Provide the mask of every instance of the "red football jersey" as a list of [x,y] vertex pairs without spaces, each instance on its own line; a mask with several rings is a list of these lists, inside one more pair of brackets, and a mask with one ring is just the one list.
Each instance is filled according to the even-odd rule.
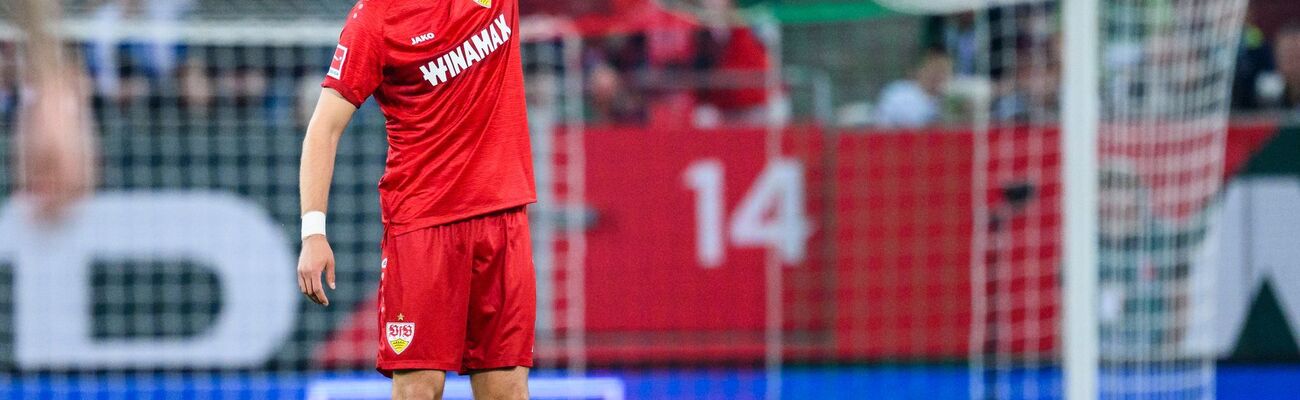
[[379,184],[383,221],[395,235],[536,201],[529,140],[519,39],[517,0],[457,0],[437,1],[361,0],[350,12],[322,87],[333,88],[358,107],[373,94],[385,117],[389,145],[385,172]]

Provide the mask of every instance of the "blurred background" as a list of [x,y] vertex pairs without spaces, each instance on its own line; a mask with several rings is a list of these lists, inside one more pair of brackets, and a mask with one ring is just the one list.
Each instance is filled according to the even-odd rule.
[[[665,399],[1060,398],[1062,203],[1060,128],[1062,71],[1061,5],[1051,1],[774,0],[518,0],[540,202],[530,207],[540,288],[535,397]],[[384,121],[373,101],[363,106],[340,143],[328,218],[340,281],[328,308],[314,306],[293,289],[299,214],[297,178],[301,141],[350,0],[64,0],[63,33],[82,73],[65,78],[82,88],[94,113],[99,172],[95,192],[54,226],[34,222],[17,194],[14,121],[23,97],[20,33],[0,8],[0,179],[0,337],[0,398],[386,398],[388,389],[373,368],[381,227],[376,187],[386,156]],[[1102,0],[1100,179],[1100,385],[1106,398],[1297,398],[1300,388],[1300,152],[1300,1],[1269,0]]]

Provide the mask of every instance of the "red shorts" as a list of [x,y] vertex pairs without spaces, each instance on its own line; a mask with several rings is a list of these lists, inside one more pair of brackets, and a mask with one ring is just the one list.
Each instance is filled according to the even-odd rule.
[[451,223],[425,228],[395,236],[386,233],[382,246],[383,257],[379,296],[379,320],[380,338],[377,369],[389,377],[394,370],[433,370],[456,371],[463,374],[476,370],[532,365],[536,308],[536,289],[527,214],[521,206]]

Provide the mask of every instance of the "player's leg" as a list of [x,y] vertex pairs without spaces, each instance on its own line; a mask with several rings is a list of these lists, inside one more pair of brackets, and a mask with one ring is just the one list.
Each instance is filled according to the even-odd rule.
[[400,370],[393,372],[392,399],[397,400],[442,400],[446,372],[437,370]]
[[527,379],[529,369],[525,367],[509,367],[505,368],[477,371],[470,374],[470,380],[475,400],[520,400],[529,398]]
[[478,221],[481,232],[475,244],[473,274],[469,299],[469,320],[462,373],[470,373],[476,399],[528,399],[527,382],[528,368],[532,367],[536,308],[536,288],[526,210],[521,207],[489,215]]

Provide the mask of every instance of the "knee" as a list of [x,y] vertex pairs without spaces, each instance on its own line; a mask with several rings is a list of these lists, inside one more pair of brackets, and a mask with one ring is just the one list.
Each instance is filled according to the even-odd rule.
[[475,395],[476,400],[529,400],[527,385],[519,385],[499,386],[486,391],[481,395]]
[[433,381],[421,381],[405,382],[401,384],[394,383],[393,392],[393,396],[394,400],[441,400],[443,396],[443,389]]
[[504,391],[492,393],[477,398],[476,400],[529,400],[526,391]]

